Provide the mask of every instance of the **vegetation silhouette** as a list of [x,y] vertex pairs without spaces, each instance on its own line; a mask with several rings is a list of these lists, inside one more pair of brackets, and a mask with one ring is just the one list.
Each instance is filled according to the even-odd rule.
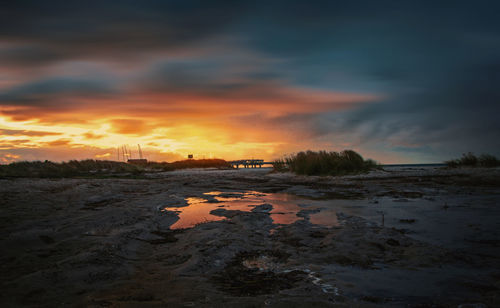
[[224,160],[218,159],[184,160],[170,163],[164,162],[149,162],[141,164],[131,164],[123,162],[87,159],[89,160],[71,160],[67,162],[58,163],[49,161],[30,161],[14,162],[7,165],[0,165],[0,177],[30,177],[53,178],[78,177],[121,176],[136,176],[148,171],[171,171],[179,169],[196,168],[231,168],[230,164]]
[[340,175],[364,173],[376,168],[379,166],[376,162],[370,159],[365,160],[360,154],[352,150],[345,150],[341,152],[334,152],[322,151],[316,152],[308,150],[310,151],[303,152],[303,151],[275,161],[273,163],[274,170],[279,172],[290,171],[302,175]]
[[500,166],[500,160],[494,156],[489,154],[482,154],[478,157],[473,154],[472,152],[468,152],[463,154],[461,158],[445,161],[445,164],[449,167],[453,168],[462,167],[496,167]]

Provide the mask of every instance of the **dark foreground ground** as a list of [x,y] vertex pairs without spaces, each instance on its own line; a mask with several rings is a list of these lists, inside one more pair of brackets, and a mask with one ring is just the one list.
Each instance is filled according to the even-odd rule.
[[[500,307],[500,169],[479,169],[389,168],[366,175],[347,177],[301,177],[288,174],[269,174],[269,170],[207,171],[195,170],[151,175],[143,179],[0,179],[0,306],[88,306],[147,307],[151,306],[286,307]],[[183,221],[182,210],[196,207],[202,210],[209,206],[216,209],[191,227],[177,228]]]

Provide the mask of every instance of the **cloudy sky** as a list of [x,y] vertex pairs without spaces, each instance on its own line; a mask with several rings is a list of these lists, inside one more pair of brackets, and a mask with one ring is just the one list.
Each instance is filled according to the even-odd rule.
[[384,163],[440,162],[467,152],[500,154],[500,6],[498,1],[226,1],[20,1],[0,1],[0,163],[18,160],[116,159],[116,147],[128,143],[136,156],[135,146],[140,143],[149,159],[172,161],[193,153],[197,157],[218,157],[227,159],[258,158],[270,159],[301,150],[336,150],[351,149]]

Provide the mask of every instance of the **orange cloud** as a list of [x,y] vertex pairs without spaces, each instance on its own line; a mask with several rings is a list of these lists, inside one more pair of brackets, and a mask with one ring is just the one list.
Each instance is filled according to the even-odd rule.
[[33,104],[29,98],[19,97],[13,104],[8,101],[0,102],[4,106],[0,113],[14,121],[36,120],[42,123],[80,123],[84,124],[91,119],[112,117],[117,118],[113,123],[117,131],[126,134],[139,134],[148,132],[150,128],[145,123],[141,123],[137,118],[148,118],[148,122],[160,119],[169,120],[182,118],[193,119],[211,117],[224,118],[259,113],[265,115],[278,115],[298,113],[308,114],[341,110],[354,107],[358,104],[370,102],[380,99],[380,95],[340,92],[293,87],[277,82],[259,82],[240,86],[218,85],[203,90],[195,89],[178,89],[172,88],[148,90],[144,87],[129,86],[118,93],[103,95],[99,92],[95,95],[87,95],[76,91],[69,99],[65,92],[39,97]]
[[19,130],[4,129],[0,129],[0,135],[11,136],[49,136],[60,135],[61,133],[52,132],[40,131]]
[[132,119],[115,119],[110,121],[112,126],[112,131],[116,133],[123,134],[129,134],[142,135],[150,133],[154,127],[145,123],[144,121]]
[[105,153],[103,154],[97,154],[93,157],[98,158],[109,158],[111,155],[111,153]]
[[48,142],[45,144],[48,146],[55,147],[62,146],[66,146],[70,144],[71,142],[71,140],[69,139],[59,139],[54,141]]
[[27,146],[31,141],[32,140],[24,139],[15,139],[11,140],[8,140],[0,141],[0,148],[2,149],[6,149],[15,148],[21,146]]
[[20,160],[21,156],[19,155],[12,154],[8,153],[4,154],[0,154],[0,162],[7,164],[16,161]]
[[104,135],[101,135],[95,134],[89,131],[89,132],[83,134],[83,136],[87,139],[100,139],[104,137]]

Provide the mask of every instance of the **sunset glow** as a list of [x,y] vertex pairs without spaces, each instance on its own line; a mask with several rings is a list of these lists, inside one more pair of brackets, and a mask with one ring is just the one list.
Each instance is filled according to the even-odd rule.
[[[243,3],[229,5],[223,1],[213,3],[143,2],[126,1],[120,4],[34,3],[30,5],[4,4],[0,16],[0,161],[4,163],[21,160],[118,159],[116,148],[127,143],[134,150],[140,143],[148,159],[166,161],[184,159],[188,155],[228,159],[259,158],[269,160],[301,150],[331,150],[354,149],[369,157],[385,163],[412,162],[435,162],[469,150],[498,153],[498,90],[497,37],[487,17],[477,24],[467,8],[458,7],[456,11],[460,18],[443,20],[422,7],[412,5],[384,9],[374,4],[365,4],[362,10],[348,6],[341,9],[329,2],[303,7],[298,3],[264,5]],[[419,16],[436,16],[433,28],[422,28]],[[447,13],[447,8],[435,7],[436,12]],[[433,37],[446,37],[438,45]],[[460,36],[455,28],[468,29]]]
[[[37,108],[17,108],[13,106],[3,112],[8,115],[22,114],[22,118],[14,116],[4,116],[0,118],[2,138],[1,150],[25,149],[50,149],[55,151],[50,155],[58,155],[57,159],[116,157],[116,147],[126,144],[131,145],[141,144],[150,159],[159,160],[183,159],[189,153],[193,153],[198,157],[222,157],[228,159],[236,159],[240,157],[263,157],[269,160],[284,153],[315,145],[296,141],[297,136],[307,137],[308,131],[300,132],[282,123],[289,116],[344,109],[357,103],[376,99],[376,96],[314,91],[293,91],[293,94],[277,94],[276,98],[233,101],[201,96],[192,98],[180,96],[174,100],[178,103],[173,107],[165,103],[172,100],[168,93],[162,96],[151,97],[138,95],[135,100],[128,96],[129,104],[118,100],[87,102],[83,108],[76,107],[71,110],[53,111],[46,114]],[[34,154],[43,152],[33,151],[15,159],[45,159]],[[6,153],[4,159],[13,158]]]
[[[170,161],[183,158],[192,153],[197,157],[216,157],[228,159],[238,159],[244,157],[276,158],[286,153],[317,146],[316,141],[310,140],[310,130],[305,126],[294,127],[289,120],[305,118],[319,113],[339,111],[352,108],[359,104],[376,101],[381,95],[342,92],[293,87],[274,81],[261,82],[251,85],[251,81],[229,80],[213,87],[230,87],[225,91],[200,90],[196,84],[186,88],[151,89],[146,86],[138,86],[144,80],[136,76],[136,71],[121,72],[122,78],[132,80],[122,85],[122,90],[104,95],[81,91],[79,82],[71,79],[54,81],[54,86],[26,81],[28,88],[32,83],[34,88],[55,87],[55,93],[29,93],[20,100],[33,101],[37,103],[19,105],[15,100],[4,99],[0,124],[2,139],[3,161],[50,159],[61,160],[91,158],[119,159],[116,148],[125,144],[132,145],[141,144],[149,159]],[[241,69],[241,73],[251,73],[252,69]],[[21,153],[14,157],[10,152]],[[323,146],[332,147],[331,142]],[[58,82],[62,88],[59,94]]]

